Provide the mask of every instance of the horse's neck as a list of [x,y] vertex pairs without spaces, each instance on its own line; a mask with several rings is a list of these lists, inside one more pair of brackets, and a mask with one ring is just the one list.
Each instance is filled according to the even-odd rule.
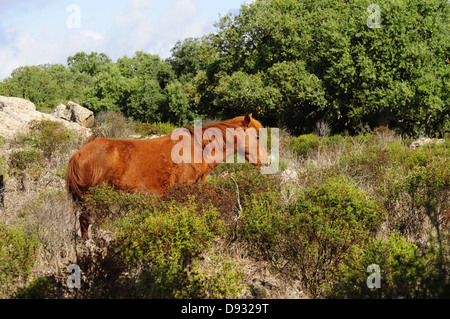
[[[212,167],[212,169],[221,164],[226,162],[227,158],[237,153],[237,145],[232,141],[227,143],[226,136],[222,134],[224,138],[220,140],[218,139],[211,140],[204,143],[202,143],[202,155],[207,154],[207,158],[204,156],[202,156],[202,161],[207,164],[208,168]],[[212,161],[212,158],[208,157],[208,156],[213,148],[215,153],[214,153],[216,160]],[[218,151],[221,154],[217,154]]]

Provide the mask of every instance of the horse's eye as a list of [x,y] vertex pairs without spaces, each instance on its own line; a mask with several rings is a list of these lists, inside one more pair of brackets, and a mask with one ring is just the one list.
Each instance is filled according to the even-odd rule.
[[258,136],[255,138],[258,140],[261,138]]

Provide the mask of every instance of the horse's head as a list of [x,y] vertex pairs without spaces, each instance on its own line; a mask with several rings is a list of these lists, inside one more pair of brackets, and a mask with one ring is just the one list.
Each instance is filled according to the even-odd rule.
[[238,138],[238,150],[243,153],[245,153],[245,159],[257,168],[260,169],[264,166],[269,166],[269,159],[266,150],[260,141],[260,133],[259,129],[263,127],[260,122],[252,118],[252,114],[248,114],[243,117],[241,125],[244,131],[237,134],[243,134],[243,138]]

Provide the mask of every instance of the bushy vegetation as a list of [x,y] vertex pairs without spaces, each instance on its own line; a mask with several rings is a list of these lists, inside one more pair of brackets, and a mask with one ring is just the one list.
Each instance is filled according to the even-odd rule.
[[[22,170],[27,192],[20,191],[20,180],[16,187],[23,205],[11,204],[10,194],[6,195],[6,212],[0,222],[4,240],[18,239],[6,247],[16,246],[14,260],[22,260],[24,272],[15,277],[14,272],[3,278],[2,294],[9,297],[26,298],[58,298],[64,296],[91,298],[235,298],[260,297],[253,281],[264,280],[272,289],[263,295],[285,298],[285,289],[302,291],[301,296],[308,298],[438,298],[448,296],[449,286],[449,164],[450,142],[446,140],[410,149],[411,140],[405,140],[386,127],[354,136],[320,136],[309,134],[293,137],[283,131],[280,137],[281,171],[273,175],[263,175],[249,164],[222,164],[213,171],[205,184],[179,184],[170,189],[165,197],[118,191],[104,184],[92,189],[85,199],[85,206],[95,224],[91,227],[92,240],[85,244],[74,236],[74,217],[64,191],[64,174],[51,174],[47,172],[64,171],[70,153],[80,145],[52,134],[56,150],[45,157],[45,147],[36,142],[45,131],[45,123],[35,123],[27,134],[7,143],[23,148],[4,156],[4,165],[9,175],[8,192],[12,192],[14,171],[23,166]],[[122,137],[136,132],[136,123],[117,113],[107,113],[95,123],[94,131],[101,128],[103,133]],[[75,292],[67,288],[64,267],[74,263],[79,264],[84,275],[82,288]],[[381,289],[367,289],[367,266],[377,264],[381,271]],[[273,277],[265,277],[248,271],[265,263]],[[10,268],[8,258],[2,258],[2,269]],[[128,128],[124,131],[117,125],[118,121]],[[8,250],[1,253],[9,256],[12,251]]]
[[0,224],[0,266],[1,270],[0,277],[0,296],[5,296],[4,291],[14,290],[16,285],[25,283],[30,275],[34,265],[39,244],[35,239],[24,231],[22,227],[7,227],[6,225]]
[[112,111],[99,112],[95,118],[95,125],[93,128],[93,135],[96,137],[123,138],[129,138],[134,135],[142,137],[157,135],[165,135],[169,134],[179,126],[174,125],[174,124],[162,122],[145,123],[133,121],[129,119],[121,113]]
[[[364,298],[415,298],[448,297],[448,282],[440,276],[435,268],[438,264],[436,258],[437,254],[432,250],[428,252],[420,251],[416,244],[408,241],[399,234],[392,234],[386,239],[377,239],[368,243],[355,245],[351,247],[343,262],[339,266],[336,276],[338,280],[337,287],[329,291],[331,297]],[[368,266],[376,263],[380,268],[382,283],[380,289],[368,288],[366,283],[369,273],[365,271]]]

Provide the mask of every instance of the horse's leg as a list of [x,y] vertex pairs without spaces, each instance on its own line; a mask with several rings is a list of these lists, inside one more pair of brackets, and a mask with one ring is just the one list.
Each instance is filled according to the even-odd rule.
[[83,210],[82,209],[80,215],[79,220],[80,224],[81,238],[85,239],[89,239],[89,234],[88,230],[89,230],[90,221],[89,214]]

